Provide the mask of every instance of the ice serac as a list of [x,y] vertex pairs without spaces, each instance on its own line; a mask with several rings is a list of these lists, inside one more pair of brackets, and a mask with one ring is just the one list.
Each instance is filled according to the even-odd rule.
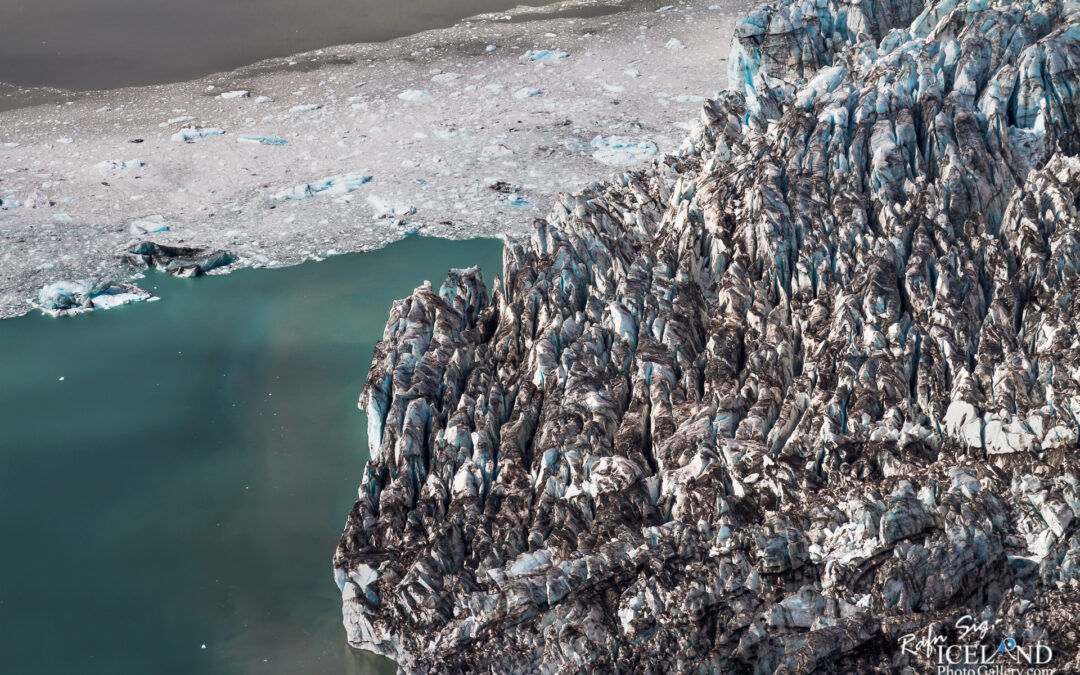
[[1050,645],[1058,672],[1080,671],[1075,617],[1080,615],[1080,334],[1080,118],[1080,7],[1075,2],[821,1],[772,5],[739,24],[730,90],[707,103],[679,154],[560,201],[527,242],[508,242],[490,301],[478,270],[454,270],[439,290],[427,285],[394,305],[363,393],[372,456],[334,559],[350,644],[393,657],[407,673],[521,672],[930,673],[937,663],[899,648],[903,636],[932,634],[946,643],[963,642],[952,626],[966,614],[989,625],[980,644]]

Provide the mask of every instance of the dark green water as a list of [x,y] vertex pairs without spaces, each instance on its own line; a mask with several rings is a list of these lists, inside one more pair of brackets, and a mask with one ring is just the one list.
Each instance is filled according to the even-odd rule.
[[346,647],[340,620],[340,597],[332,578],[331,557],[367,460],[365,418],[355,405],[391,303],[427,279],[438,285],[448,268],[480,264],[489,282],[501,266],[501,241],[452,242],[414,237],[379,251],[276,270],[242,270],[230,275],[190,280],[154,275],[141,282],[163,300],[65,319],[33,315],[0,323],[0,673],[150,673],[393,673],[393,663]]

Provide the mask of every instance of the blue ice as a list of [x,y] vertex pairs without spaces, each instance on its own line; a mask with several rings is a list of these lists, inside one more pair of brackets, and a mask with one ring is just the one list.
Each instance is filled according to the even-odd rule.
[[241,135],[238,140],[242,142],[279,146],[287,144],[286,140],[279,137],[260,135]]

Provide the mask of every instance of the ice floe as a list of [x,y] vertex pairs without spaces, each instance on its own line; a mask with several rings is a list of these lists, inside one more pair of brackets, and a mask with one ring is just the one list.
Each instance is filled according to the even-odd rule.
[[303,200],[319,196],[340,196],[356,190],[363,185],[371,181],[372,176],[364,173],[354,172],[348,174],[330,177],[309,183],[301,184],[274,194],[272,199],[279,200]]

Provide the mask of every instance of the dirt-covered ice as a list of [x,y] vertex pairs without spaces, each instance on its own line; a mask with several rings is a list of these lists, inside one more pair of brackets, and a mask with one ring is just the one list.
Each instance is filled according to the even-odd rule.
[[119,254],[133,239],[227,250],[238,256],[238,265],[275,267],[343,252],[373,249],[415,232],[453,238],[523,234],[531,230],[532,217],[543,217],[559,192],[573,190],[676,149],[701,99],[722,88],[733,23],[745,7],[742,1],[720,5],[692,0],[671,5],[628,4],[605,14],[594,6],[553,5],[473,18],[454,27],[382,43],[334,47],[184,83],[72,95],[70,101],[0,112],[0,317],[22,314],[45,285],[71,280],[122,280],[131,274]]

